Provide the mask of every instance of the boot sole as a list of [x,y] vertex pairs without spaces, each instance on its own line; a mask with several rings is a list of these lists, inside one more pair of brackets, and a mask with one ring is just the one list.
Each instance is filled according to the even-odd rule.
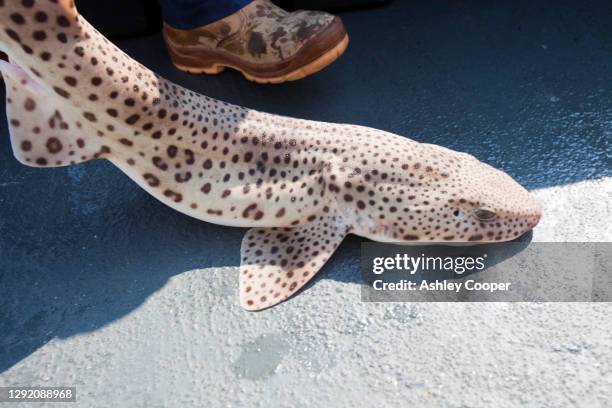
[[216,63],[211,66],[205,67],[197,66],[199,67],[186,66],[179,63],[173,62],[174,66],[178,69],[182,71],[194,74],[202,74],[215,75],[223,72],[227,67],[241,72],[244,77],[250,81],[262,84],[275,84],[298,80],[318,72],[338,59],[347,49],[349,42],[348,34],[346,34],[342,40],[333,48],[311,62],[286,74],[273,77],[263,77],[254,75],[247,72],[236,65],[225,63]]

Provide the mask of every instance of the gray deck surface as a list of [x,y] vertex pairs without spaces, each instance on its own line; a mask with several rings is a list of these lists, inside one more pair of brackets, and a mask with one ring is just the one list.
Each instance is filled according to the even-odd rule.
[[[80,406],[286,406],[446,406],[450,407],[531,406],[612,406],[612,306],[608,304],[369,304],[359,302],[359,238],[348,238],[315,280],[298,296],[265,312],[249,313],[238,306],[237,269],[242,230],[192,220],[155,201],[109,163],[100,161],[56,170],[38,170],[22,166],[12,157],[3,116],[0,141],[0,385],[76,385]],[[612,7],[608,1],[537,1],[501,2],[448,0],[437,2],[398,1],[385,8],[343,14],[352,42],[345,56],[325,71],[303,81],[277,86],[255,86],[231,71],[215,77],[193,76],[175,71],[169,62],[160,36],[123,42],[119,45],[139,61],[180,84],[213,97],[265,111],[311,119],[368,125],[473,154],[508,173],[543,199],[544,218],[533,234],[533,241],[612,241],[612,176],[609,147],[612,134]]]

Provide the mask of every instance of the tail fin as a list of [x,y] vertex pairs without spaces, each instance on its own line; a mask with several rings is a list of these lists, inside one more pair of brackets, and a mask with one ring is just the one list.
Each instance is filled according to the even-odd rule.
[[83,138],[82,134],[90,134],[95,131],[91,129],[84,129],[85,125],[79,118],[72,117],[73,113],[57,108],[63,104],[53,95],[26,74],[27,73],[17,66],[0,60],[0,68],[5,82],[7,103],[7,114],[12,147],[15,157],[24,164],[35,167],[54,167],[70,165],[104,156],[111,150],[94,137]]

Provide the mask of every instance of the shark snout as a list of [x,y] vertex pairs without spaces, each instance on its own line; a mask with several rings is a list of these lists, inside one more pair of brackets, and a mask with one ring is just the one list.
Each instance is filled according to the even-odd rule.
[[542,216],[542,205],[540,201],[530,193],[530,197],[532,202],[531,205],[532,209],[528,221],[529,230],[533,229],[539,222]]
[[493,168],[487,164],[475,162],[469,172],[464,177],[474,182],[465,189],[470,188],[473,193],[465,197],[468,203],[462,204],[462,211],[472,215],[472,219],[476,220],[478,224],[471,227],[470,238],[483,236],[483,240],[496,242],[512,240],[532,230],[539,222],[542,216],[542,206],[537,197],[505,172]]
[[521,186],[515,197],[514,196],[515,201],[513,205],[509,207],[506,216],[506,222],[504,228],[510,228],[515,229],[515,233],[517,237],[527,233],[537,226],[543,214],[542,204],[535,195]]

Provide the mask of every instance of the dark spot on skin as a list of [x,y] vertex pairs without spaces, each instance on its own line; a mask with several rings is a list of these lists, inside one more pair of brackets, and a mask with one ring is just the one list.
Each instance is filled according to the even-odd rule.
[[10,16],[11,20],[16,24],[18,25],[22,25],[25,24],[25,20],[23,16],[19,13],[12,13]]
[[20,37],[19,36],[16,32],[11,29],[6,28],[5,31],[10,38],[14,41],[20,43],[21,41]]
[[248,218],[250,215],[251,211],[255,210],[257,208],[257,204],[252,204],[248,206],[247,206],[243,212],[242,215],[244,218]]
[[46,147],[49,152],[53,154],[55,154],[61,151],[62,149],[62,144],[59,139],[58,140],[56,137],[52,137],[48,139],[46,143]]
[[118,141],[121,143],[126,146],[133,146],[133,142],[128,139],[124,138],[122,138]]
[[64,89],[57,87],[52,88],[54,89],[57,94],[65,98],[69,98],[70,96],[70,94],[66,91]]
[[159,169],[164,171],[168,169],[168,165],[164,162],[162,158],[158,156],[156,156],[152,158],[152,160],[153,164]]
[[176,157],[178,150],[177,146],[171,145],[167,147],[167,153],[170,158],[172,158]]
[[151,187],[156,187],[160,185],[160,180],[154,175],[150,173],[147,173],[143,175],[144,178]]
[[203,164],[203,168],[208,170],[212,168],[212,161],[209,159],[207,159]]
[[70,23],[67,17],[63,15],[61,15],[57,17],[57,24],[61,27],[69,27],[70,25]]
[[84,112],[83,115],[86,119],[92,122],[96,122],[97,120],[96,115],[90,112]]
[[483,239],[483,235],[481,234],[476,234],[471,236],[467,239],[470,241],[481,241]]
[[179,173],[175,174],[175,181],[178,183],[183,183],[189,181],[192,177],[192,173],[188,171],[184,173]]
[[136,114],[134,114],[132,115],[126,119],[126,123],[131,125],[136,123],[140,118],[140,115]]
[[411,241],[418,240],[419,238],[418,236],[409,234],[403,236],[403,239],[407,241]]
[[195,163],[195,155],[193,151],[189,149],[185,149],[184,153],[186,158],[185,163],[189,165],[191,165]]
[[201,190],[204,194],[208,194],[211,190],[211,184],[209,183],[205,183],[201,189]]
[[37,11],[39,12],[36,12],[34,17],[37,22],[42,23],[46,22],[48,18],[47,14],[46,13],[42,11]]
[[36,160],[36,164],[43,166],[48,164],[46,163],[48,163],[46,159],[41,157],[42,158],[37,158]]
[[22,44],[22,49],[28,54],[33,54],[33,49],[27,45],[26,44]]
[[107,154],[111,152],[110,148],[107,146],[102,146],[98,152],[94,154],[94,158],[98,158],[104,154]]
[[163,192],[164,196],[165,196],[172,199],[174,202],[178,202],[177,203],[182,201],[182,195],[172,190],[171,190],[168,189]]
[[26,151],[26,152],[31,150],[32,146],[31,142],[29,141],[24,141],[21,143],[21,147],[22,151]]
[[24,108],[25,110],[30,112],[36,109],[36,104],[34,100],[30,98],[27,98],[24,104]]
[[46,33],[44,31],[40,30],[33,32],[33,36],[34,40],[39,41],[44,41],[47,37]]
[[65,82],[69,85],[75,87],[77,85],[77,81],[74,77],[70,76],[66,76],[64,79]]

